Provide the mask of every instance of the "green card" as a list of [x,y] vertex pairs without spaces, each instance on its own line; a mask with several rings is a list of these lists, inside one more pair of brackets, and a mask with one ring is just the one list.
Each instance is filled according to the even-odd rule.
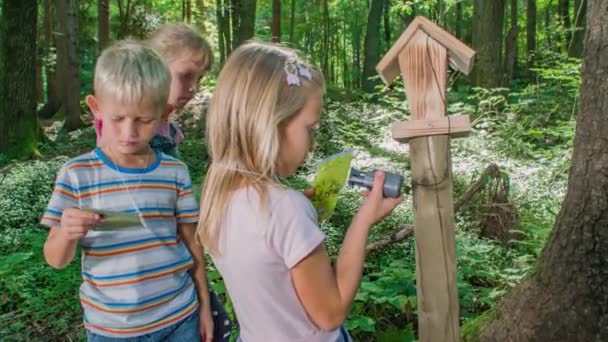
[[325,221],[331,217],[337,203],[339,194],[341,190],[346,182],[349,172],[353,155],[352,151],[345,151],[328,157],[320,162],[318,170],[313,182],[314,195],[311,200],[313,205],[317,210],[319,222]]
[[132,214],[121,212],[110,211],[100,210],[88,210],[94,212],[102,216],[103,219],[101,223],[94,226],[92,229],[98,231],[102,231],[119,230],[131,228],[137,228],[142,227],[142,223],[139,214]]

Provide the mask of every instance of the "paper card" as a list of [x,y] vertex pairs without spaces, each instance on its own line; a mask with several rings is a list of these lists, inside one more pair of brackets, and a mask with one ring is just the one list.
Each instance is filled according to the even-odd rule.
[[101,223],[94,226],[92,229],[98,231],[120,230],[124,229],[133,228],[138,228],[142,227],[142,223],[139,214],[133,214],[121,212],[100,210],[89,210],[96,213],[102,216],[103,219]]
[[349,172],[353,155],[352,151],[345,151],[333,155],[326,158],[320,162],[318,170],[313,182],[314,195],[311,200],[313,205],[317,210],[319,222],[325,221],[331,217],[337,203],[339,194],[341,190],[346,182]]

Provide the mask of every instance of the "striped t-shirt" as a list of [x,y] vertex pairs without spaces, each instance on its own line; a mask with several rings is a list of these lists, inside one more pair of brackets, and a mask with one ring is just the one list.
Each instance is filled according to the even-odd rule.
[[177,159],[157,151],[154,163],[145,168],[126,168],[117,166],[98,148],[66,163],[59,172],[50,202],[40,222],[47,226],[59,228],[61,214],[65,208],[73,207],[140,214],[141,224],[130,228],[108,231],[91,230],[81,241],[82,251],[82,274],[83,282],[80,288],[80,299],[84,312],[85,327],[97,334],[115,337],[127,337],[144,335],[174,324],[187,317],[198,308],[196,290],[188,271],[194,262],[186,246],[177,237],[177,223],[190,223],[198,221],[198,207],[192,192],[192,185],[186,165]]

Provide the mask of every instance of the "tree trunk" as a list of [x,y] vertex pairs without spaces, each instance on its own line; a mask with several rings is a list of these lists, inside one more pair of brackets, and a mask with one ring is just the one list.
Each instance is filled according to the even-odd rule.
[[323,10],[322,14],[323,18],[323,41],[321,55],[321,59],[322,61],[321,66],[323,74],[327,77],[329,76],[329,67],[328,63],[329,59],[329,15],[328,0],[323,0],[322,5],[323,3]]
[[[45,99],[44,92],[43,69],[43,63],[41,63],[41,56],[38,49],[36,51],[36,61],[37,59],[36,68],[36,103],[44,103]],[[42,39],[40,39],[40,30],[37,26],[36,31],[36,45],[38,46],[42,45]]]
[[185,0],[186,2],[186,22],[190,24],[192,23],[192,0]]
[[509,33],[507,34],[505,50],[505,64],[504,69],[505,71],[504,76],[503,85],[508,87],[509,84],[513,77],[514,72],[516,64],[517,54],[517,45],[519,29],[518,24],[518,15],[517,0],[510,0],[510,26]]
[[377,83],[377,81],[372,80],[369,78],[375,75],[375,67],[379,60],[379,46],[380,28],[383,10],[383,7],[385,0],[372,0],[368,14],[368,19],[367,30],[364,43],[364,50],[365,56],[363,74],[363,90],[367,92],[372,92]]
[[37,13],[37,0],[3,0],[1,4],[2,17],[0,23],[0,54],[0,153],[4,154],[11,158],[31,157],[37,151],[38,127],[36,115],[36,49]]
[[357,88],[361,86],[361,30],[360,26],[356,26],[353,31],[352,34],[353,62],[351,72],[351,78],[352,82],[351,85],[353,88]]
[[254,36],[256,12],[256,0],[232,0],[233,6],[231,15],[233,28],[233,48],[235,48]]
[[462,2],[460,1],[456,3],[456,26],[455,31],[457,38],[461,40],[463,39],[462,30],[463,13]]
[[571,57],[581,57],[583,52],[583,45],[586,26],[587,0],[575,0],[574,4],[574,9],[575,13],[574,18],[574,27],[575,31],[572,37],[572,39],[569,45],[568,54]]
[[57,0],[57,17],[59,35],[57,40],[58,60],[61,66],[62,81],[57,84],[61,84],[61,101],[64,106],[66,117],[65,128],[69,131],[75,130],[83,126],[80,116],[80,64],[78,34],[78,23],[79,7],[78,0]]
[[559,0],[558,7],[558,11],[562,27],[565,33],[564,40],[565,38],[565,45],[566,51],[571,40],[571,27],[569,9],[569,0]]
[[[127,37],[129,34],[129,22],[133,9],[135,2],[132,3],[131,0],[126,0],[125,4],[123,0],[117,0],[117,3],[119,11],[119,29],[117,35],[118,38],[121,39]],[[61,1],[63,0],[56,0]]]
[[290,19],[290,27],[289,40],[291,44],[295,44],[295,29],[296,9],[296,0],[291,0]]
[[527,38],[526,36],[527,44],[527,54],[526,56],[529,68],[532,65],[533,57],[536,50],[536,17],[537,13],[536,4],[536,0],[527,0],[526,24],[527,30],[526,29]]
[[501,59],[502,53],[502,35],[504,20],[505,0],[495,0],[491,1],[475,0],[474,3],[473,34],[473,48],[477,53],[477,57],[476,66],[473,70],[473,84],[480,87],[491,88],[500,86],[502,79],[502,63]]
[[104,48],[108,46],[110,37],[109,20],[109,0],[98,0],[98,52],[100,55]]
[[226,51],[225,38],[223,20],[224,22],[224,5],[222,0],[216,0],[216,18],[218,25],[217,24],[218,34],[218,45],[220,61],[220,65],[224,64],[226,57]]
[[271,40],[274,42],[281,42],[281,0],[272,0],[272,19],[271,30],[272,36]]
[[589,0],[589,29],[586,36],[582,74],[581,104],[577,119],[576,132],[567,193],[551,235],[539,259],[537,270],[505,298],[495,318],[482,328],[481,341],[608,341],[608,144],[606,132],[608,132],[608,102],[604,99],[608,91],[608,62],[608,0]]
[[53,24],[54,20],[53,8],[51,0],[45,0],[44,5],[44,9],[43,24],[45,32],[44,47],[43,45],[45,59],[44,64],[46,83],[46,102],[38,111],[37,115],[41,118],[48,119],[54,116],[61,109],[61,101],[56,87],[57,81],[56,70],[58,70],[58,65],[56,57],[55,59],[56,54],[52,49],[55,45]]
[[391,36],[390,13],[391,4],[391,0],[386,0],[384,6],[383,23],[385,46],[383,51],[387,51],[392,45]]

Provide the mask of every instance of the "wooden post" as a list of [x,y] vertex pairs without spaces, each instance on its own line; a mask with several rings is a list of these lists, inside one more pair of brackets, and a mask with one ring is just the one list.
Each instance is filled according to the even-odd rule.
[[403,78],[412,120],[392,124],[393,139],[410,144],[410,155],[412,163],[412,180],[414,213],[414,232],[416,244],[416,262],[419,334],[419,341],[459,341],[459,311],[456,269],[450,138],[464,135],[471,129],[468,115],[447,117],[447,69],[449,63],[467,74],[470,70],[474,52],[448,33],[424,17],[417,17],[376,67],[386,84],[390,84],[397,76],[400,71]]

